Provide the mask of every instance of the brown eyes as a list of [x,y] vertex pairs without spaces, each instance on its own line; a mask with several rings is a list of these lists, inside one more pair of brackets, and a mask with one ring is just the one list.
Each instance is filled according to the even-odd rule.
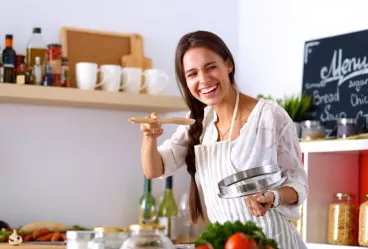
[[[197,75],[197,72],[195,72],[188,74],[186,77],[188,78],[193,77]],[[206,68],[206,71],[209,71],[216,68],[216,66],[214,65],[212,66],[210,66]]]

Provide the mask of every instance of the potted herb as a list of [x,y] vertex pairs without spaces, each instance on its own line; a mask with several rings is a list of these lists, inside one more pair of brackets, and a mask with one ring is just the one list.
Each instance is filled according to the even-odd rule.
[[271,95],[266,96],[261,94],[257,94],[257,99],[261,99],[259,98],[274,100],[281,106],[283,107],[290,117],[293,120],[296,127],[298,137],[300,138],[301,136],[301,122],[303,119],[305,113],[310,110],[310,109],[312,105],[312,96],[311,96],[304,93],[300,96],[294,95],[286,97],[285,95],[284,99],[275,99],[271,97]]
[[293,96],[285,97],[282,105],[285,110],[289,115],[292,120],[293,120],[297,130],[298,137],[300,138],[301,134],[301,128],[300,124],[303,119],[305,113],[310,110],[310,109],[312,105],[312,96],[311,96],[304,93],[302,95],[298,96]]

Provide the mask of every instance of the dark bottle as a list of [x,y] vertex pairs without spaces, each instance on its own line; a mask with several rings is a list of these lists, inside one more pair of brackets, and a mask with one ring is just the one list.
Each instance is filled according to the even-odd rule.
[[46,72],[44,76],[44,84],[42,85],[47,86],[54,86],[54,78],[52,72],[52,68],[50,66],[46,66]]
[[5,48],[3,51],[2,56],[4,76],[4,82],[7,83],[16,83],[16,53],[12,46],[13,44],[13,35],[9,34],[7,34],[5,38]]

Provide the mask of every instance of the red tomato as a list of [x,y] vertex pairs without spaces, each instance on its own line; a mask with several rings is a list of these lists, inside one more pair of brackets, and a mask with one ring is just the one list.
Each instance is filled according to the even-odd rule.
[[195,249],[213,249],[212,245],[208,243],[206,244],[197,246]]
[[254,249],[253,245],[256,244],[251,241],[253,240],[249,240],[246,234],[239,232],[238,232],[229,237],[226,242],[225,247],[224,249]]

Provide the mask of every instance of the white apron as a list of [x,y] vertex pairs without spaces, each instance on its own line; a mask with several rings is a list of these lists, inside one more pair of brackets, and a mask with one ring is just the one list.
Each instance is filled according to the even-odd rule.
[[228,221],[240,221],[244,223],[248,221],[254,221],[258,226],[262,228],[266,236],[275,240],[278,244],[280,249],[307,249],[293,224],[287,221],[286,217],[274,209],[269,209],[267,213],[263,216],[259,217],[252,216],[247,207],[245,202],[245,198],[223,199],[218,196],[218,182],[228,176],[237,172],[231,161],[230,155],[231,145],[231,139],[233,127],[239,103],[239,93],[237,92],[236,102],[229,133],[229,139],[224,141],[220,141],[210,145],[196,145],[195,148],[197,176],[203,191],[203,196],[207,211],[208,218],[211,223],[218,222],[222,224]]

